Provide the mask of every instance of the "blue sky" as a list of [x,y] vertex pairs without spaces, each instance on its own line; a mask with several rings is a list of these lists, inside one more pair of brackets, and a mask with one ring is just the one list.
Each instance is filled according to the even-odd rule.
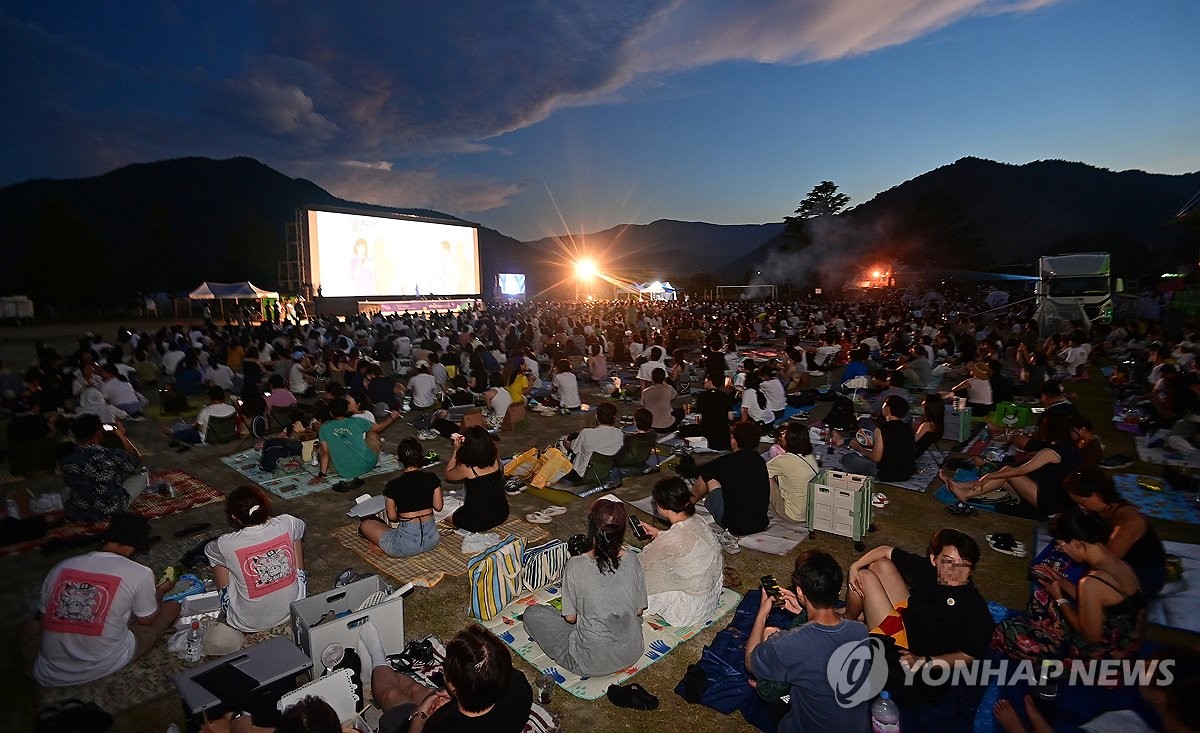
[[289,175],[308,178],[341,197],[395,206],[433,208],[487,225],[520,239],[668,218],[728,223],[779,221],[819,180],[832,179],[856,202],[966,155],[1016,163],[1059,157],[1109,168],[1178,173],[1200,170],[1198,83],[1200,3],[1189,0],[1136,3],[1101,0],[762,0],[751,4],[705,0],[561,0],[552,3],[274,1],[249,3],[7,4],[0,12],[0,95],[0,186],[32,178],[92,176],[125,164],[185,156],[252,156]]

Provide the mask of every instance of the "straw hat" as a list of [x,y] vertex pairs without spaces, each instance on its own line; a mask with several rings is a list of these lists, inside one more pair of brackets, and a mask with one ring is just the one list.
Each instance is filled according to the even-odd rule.
[[974,362],[971,367],[971,373],[973,377],[982,380],[989,380],[992,375],[991,367],[985,362]]

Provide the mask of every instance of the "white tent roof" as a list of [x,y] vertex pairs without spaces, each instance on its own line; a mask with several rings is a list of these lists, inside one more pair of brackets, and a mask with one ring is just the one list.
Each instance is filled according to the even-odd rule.
[[279,293],[260,289],[248,281],[232,283],[204,282],[189,294],[189,299],[199,300],[230,299],[261,299],[268,298],[279,299]]

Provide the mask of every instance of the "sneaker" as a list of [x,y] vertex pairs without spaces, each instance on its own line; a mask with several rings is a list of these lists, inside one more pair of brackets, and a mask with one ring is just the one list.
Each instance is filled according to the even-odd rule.
[[738,542],[738,538],[734,537],[727,529],[715,534],[718,542],[724,551],[730,554],[736,554],[740,552],[741,548]]
[[441,437],[439,433],[433,430],[427,429],[423,429],[417,432],[417,438],[420,440],[432,440]]
[[1100,467],[1109,470],[1114,470],[1127,468],[1132,466],[1134,462],[1133,458],[1123,455],[1115,455],[1108,458],[1102,459],[1099,463]]
[[525,490],[526,486],[520,478],[512,477],[505,482],[504,490],[507,495],[516,495],[523,492]]

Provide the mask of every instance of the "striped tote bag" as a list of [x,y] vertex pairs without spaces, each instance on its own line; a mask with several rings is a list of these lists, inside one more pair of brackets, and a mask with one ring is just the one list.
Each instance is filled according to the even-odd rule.
[[523,568],[523,559],[525,551],[525,540],[510,534],[505,539],[470,559],[468,563],[468,575],[471,588],[470,615],[474,618],[484,621],[489,620],[521,592],[520,579]]
[[520,592],[532,592],[549,585],[561,582],[566,563],[570,557],[566,541],[555,539],[538,546],[526,548],[522,562],[524,567],[520,577]]

